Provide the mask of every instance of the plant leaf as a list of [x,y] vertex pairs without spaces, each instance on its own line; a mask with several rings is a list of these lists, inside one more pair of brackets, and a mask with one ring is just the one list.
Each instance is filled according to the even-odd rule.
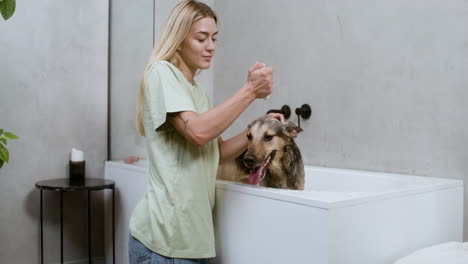
[[4,130],[2,129],[0,129],[0,135],[2,135]]
[[2,160],[6,162],[10,161],[9,160],[9,153],[7,149],[5,147],[1,146],[0,147],[0,160]]
[[4,161],[2,160],[0,160],[0,167],[1,169],[4,163]]
[[19,137],[10,132],[5,132],[4,134],[7,139],[19,139]]
[[1,143],[2,141],[6,146],[7,144],[7,139],[5,138],[0,138]]
[[4,19],[7,20],[12,16],[15,10],[16,6],[16,0],[4,0],[0,2],[0,11]]

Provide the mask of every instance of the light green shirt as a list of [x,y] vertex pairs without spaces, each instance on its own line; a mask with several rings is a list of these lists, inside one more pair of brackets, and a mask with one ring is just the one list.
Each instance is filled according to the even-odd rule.
[[180,70],[167,61],[158,61],[151,66],[147,76],[143,114],[146,147],[148,162],[147,180],[148,184],[146,192],[135,208],[130,221],[130,233],[148,248],[157,253],[168,257],[181,258],[210,258],[215,256],[215,247],[212,214],[214,203],[216,173],[219,159],[219,154],[217,138],[201,147],[187,141],[171,124],[166,118],[168,113],[187,111],[202,113],[212,108],[211,102],[205,91],[197,84],[193,85],[189,83]]

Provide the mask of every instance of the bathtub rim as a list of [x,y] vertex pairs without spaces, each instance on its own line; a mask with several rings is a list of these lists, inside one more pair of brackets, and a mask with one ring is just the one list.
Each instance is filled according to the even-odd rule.
[[271,199],[284,201],[302,205],[324,209],[332,209],[358,205],[374,201],[389,199],[438,191],[454,188],[464,188],[463,180],[459,180],[443,178],[405,174],[388,173],[380,172],[333,168],[305,165],[306,170],[320,171],[340,173],[350,173],[364,175],[374,174],[372,177],[394,178],[405,179],[407,181],[416,180],[420,180],[425,184],[420,186],[413,186],[382,192],[373,192],[363,193],[353,198],[347,199],[338,199],[334,201],[315,200],[294,195],[294,192],[302,192],[300,191],[291,191],[280,193],[275,193],[272,188],[268,188],[259,186],[254,186],[246,184],[221,180],[217,180],[216,187],[221,189],[248,194]]
[[[364,193],[353,198],[332,200],[315,200],[295,195],[294,194],[302,191],[287,191],[257,186],[235,182],[220,180],[216,180],[216,188],[231,191],[252,195],[264,198],[283,201],[313,207],[324,209],[331,209],[352,206],[379,200],[389,199],[411,195],[415,195],[423,193],[443,190],[453,188],[463,188],[463,180],[411,175],[357,170],[333,168],[305,165],[307,170],[341,173],[351,173],[365,175],[373,174],[373,176],[398,178],[409,177],[416,177],[412,179],[424,180],[425,184],[421,186],[412,186],[391,191],[372,193],[374,192]],[[127,164],[122,161],[105,161],[105,167],[110,166],[130,170],[141,173],[146,177],[147,168],[145,159],[134,164]]]

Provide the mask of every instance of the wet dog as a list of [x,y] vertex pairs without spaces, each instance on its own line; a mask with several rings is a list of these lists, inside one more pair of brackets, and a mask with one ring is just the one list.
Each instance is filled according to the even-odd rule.
[[304,167],[301,153],[294,140],[302,129],[291,122],[282,123],[274,117],[268,116],[263,116],[253,121],[248,127],[247,137],[249,142],[247,150],[234,160],[219,167],[218,172],[218,179],[225,180],[235,181],[268,187],[284,189],[300,190],[304,190]]

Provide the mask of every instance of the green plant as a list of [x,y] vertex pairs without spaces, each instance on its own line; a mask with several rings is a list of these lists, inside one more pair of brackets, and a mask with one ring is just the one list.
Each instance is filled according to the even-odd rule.
[[15,10],[16,6],[16,0],[0,0],[0,12],[5,20],[8,20],[13,14]]
[[4,130],[2,129],[0,129],[0,167],[1,169],[4,163],[9,161],[9,152],[7,148],[6,149],[7,141],[7,140],[18,139],[20,138],[10,132],[4,132]]

